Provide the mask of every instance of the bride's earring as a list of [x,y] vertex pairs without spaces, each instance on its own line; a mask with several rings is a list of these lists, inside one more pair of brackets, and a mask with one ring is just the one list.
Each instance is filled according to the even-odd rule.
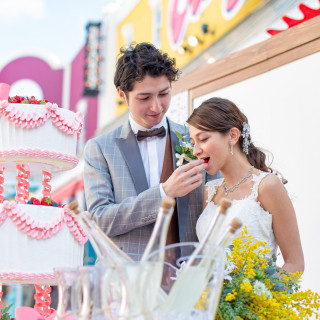
[[230,147],[231,149],[230,150],[232,156],[234,154],[233,149],[233,141],[230,141]]

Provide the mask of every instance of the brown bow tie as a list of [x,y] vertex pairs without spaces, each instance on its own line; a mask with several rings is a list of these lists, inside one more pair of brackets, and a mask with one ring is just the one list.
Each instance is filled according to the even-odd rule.
[[155,129],[147,131],[140,131],[140,129],[137,133],[137,140],[140,141],[148,137],[158,136],[159,137],[164,137],[166,133],[166,131],[164,127],[162,125],[162,127]]

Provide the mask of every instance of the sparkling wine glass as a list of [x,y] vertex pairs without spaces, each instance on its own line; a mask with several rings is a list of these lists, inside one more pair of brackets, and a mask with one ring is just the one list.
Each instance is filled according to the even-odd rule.
[[205,255],[201,254],[193,258],[192,263],[188,265],[187,261],[200,243],[180,243],[167,246],[164,250],[167,261],[164,265],[162,284],[162,288],[167,294],[166,301],[162,304],[154,311],[161,320],[162,316],[166,319],[178,319],[182,318],[203,319],[203,318],[214,319],[221,294],[222,286],[224,278],[225,260],[224,248],[212,245]]
[[79,272],[82,286],[83,298],[82,306],[79,315],[78,320],[106,320],[110,319],[109,314],[103,307],[103,295],[102,288],[104,284],[107,290],[110,289],[109,285],[106,278],[108,273],[110,273],[109,268],[104,268],[101,266],[87,266],[79,268]]
[[57,311],[54,320],[77,320],[80,313],[83,298],[82,297],[82,286],[81,281],[79,276],[79,272],[77,268],[56,268],[54,270],[56,277],[58,281],[58,302]]

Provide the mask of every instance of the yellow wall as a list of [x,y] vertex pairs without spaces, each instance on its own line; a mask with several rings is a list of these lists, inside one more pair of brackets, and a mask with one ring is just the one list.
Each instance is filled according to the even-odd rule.
[[[133,27],[133,36],[132,40],[138,43],[141,42],[152,42],[152,16],[153,12],[149,5],[148,0],[140,0],[134,8],[127,16],[118,26],[118,53],[120,48],[127,45],[126,40],[123,35],[122,28],[128,25]],[[123,112],[127,110],[127,106],[118,96],[118,104],[116,110],[116,116],[120,116]]]
[[[193,49],[192,53],[179,54],[177,50],[173,49],[169,41],[168,34],[168,14],[164,14],[163,15],[163,31],[161,34],[161,49],[169,54],[169,56],[176,58],[177,64],[180,68],[181,67],[190,61],[217,40],[234,27],[254,10],[258,4],[262,2],[262,0],[247,0],[233,18],[226,21],[222,15],[222,0],[211,0],[207,7],[206,7],[197,21],[188,23],[184,44],[187,44],[186,38],[190,35],[194,35],[204,42]],[[214,30],[214,35],[208,34],[205,37],[200,26],[205,23],[209,25],[209,30]],[[163,13],[169,13],[169,8],[170,0],[163,0]]]
[[152,42],[152,17],[153,13],[151,8],[150,8],[148,0],[140,0],[134,8],[123,21],[119,24],[118,31],[118,48],[125,46],[126,44],[125,40],[122,34],[122,28],[126,25],[133,25],[133,41],[138,42]]
[[[169,40],[169,14],[171,6],[173,0],[162,0],[162,13],[161,38],[161,49],[172,57],[176,58],[178,67],[181,67],[192,60],[195,57],[234,27],[254,10],[263,0],[249,0],[245,1],[241,8],[232,19],[226,20],[222,15],[222,4],[223,0],[206,0],[208,3],[198,20],[193,22],[188,21],[185,37],[183,44],[187,43],[186,38],[190,35],[194,35],[204,42],[192,49],[192,54],[188,52],[182,55],[178,53],[177,49],[173,47]],[[133,41],[138,42],[146,41],[147,42],[152,42],[153,12],[149,4],[149,0],[140,0],[138,3],[123,21],[118,25],[118,48],[127,45],[121,31],[124,26],[128,25],[132,25],[133,29]],[[200,26],[205,23],[209,25],[209,30],[214,30],[214,35],[208,34],[205,37]]]

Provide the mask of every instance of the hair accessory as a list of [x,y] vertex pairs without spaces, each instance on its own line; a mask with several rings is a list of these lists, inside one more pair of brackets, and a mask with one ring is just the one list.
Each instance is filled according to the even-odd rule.
[[250,127],[248,123],[244,122],[242,123],[243,129],[241,135],[243,138],[243,144],[242,148],[244,153],[247,155],[248,155],[248,148],[251,143],[250,134]]

